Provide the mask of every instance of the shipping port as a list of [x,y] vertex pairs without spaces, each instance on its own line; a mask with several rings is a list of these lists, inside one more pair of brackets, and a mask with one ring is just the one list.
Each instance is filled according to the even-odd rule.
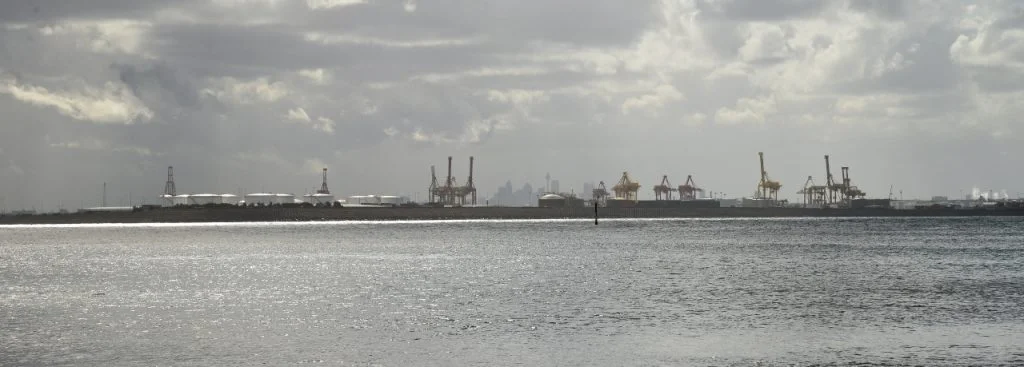
[[783,185],[768,174],[765,153],[758,152],[756,183],[752,195],[733,199],[708,195],[706,189],[697,185],[694,175],[687,174],[683,185],[673,185],[669,174],[663,174],[651,188],[654,200],[640,200],[639,195],[643,185],[625,170],[609,191],[604,180],[590,190],[587,197],[559,191],[556,180],[553,186],[549,175],[543,192],[537,194],[535,206],[479,205],[474,180],[474,157],[469,157],[465,182],[460,185],[453,170],[453,156],[447,156],[445,177],[440,181],[434,165],[429,167],[430,175],[426,201],[418,202],[401,195],[362,194],[337,197],[328,186],[328,168],[322,168],[319,190],[301,195],[276,192],[182,194],[178,192],[173,167],[168,167],[163,193],[158,196],[159,204],[151,205],[106,206],[106,188],[104,184],[104,205],[71,212],[64,210],[58,213],[38,213],[31,211],[0,213],[0,224],[63,223],[214,222],[259,221],[473,219],[534,219],[603,217],[610,218],[847,217],[934,216],[1024,216],[1024,202],[991,192],[973,191],[960,201],[941,197],[918,201],[896,200],[890,191],[888,198],[869,198],[853,181],[850,167],[841,165],[839,178],[833,175],[831,156],[825,154],[823,176],[818,185],[813,175],[809,175],[800,189],[794,192],[801,198],[795,204],[778,197]]

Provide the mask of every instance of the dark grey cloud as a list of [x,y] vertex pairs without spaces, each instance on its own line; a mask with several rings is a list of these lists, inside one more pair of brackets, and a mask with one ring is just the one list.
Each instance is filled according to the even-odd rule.
[[0,195],[19,198],[19,205],[82,201],[94,205],[103,181],[109,182],[112,195],[154,197],[163,186],[164,168],[175,165],[182,192],[235,191],[289,191],[299,193],[316,185],[316,165],[329,165],[339,194],[414,193],[425,188],[429,164],[442,165],[447,155],[478,157],[478,185],[487,192],[508,181],[538,184],[548,170],[566,186],[579,187],[583,181],[613,181],[626,169],[646,185],[665,174],[677,181],[693,173],[704,186],[736,196],[747,195],[756,183],[756,151],[768,152],[770,171],[790,196],[810,173],[819,175],[820,155],[830,153],[853,167],[857,184],[880,195],[892,184],[905,187],[908,195],[952,194],[969,185],[1007,186],[1024,178],[987,164],[968,167],[969,177],[941,180],[942,173],[977,161],[1005,162],[1022,153],[1014,97],[1022,94],[1024,41],[1014,36],[1021,23],[1013,2],[980,3],[969,11],[962,2],[808,1],[488,1],[420,0],[407,9],[402,1],[375,1],[326,9],[310,9],[305,1],[88,1],[13,1],[0,4],[0,142]]
[[770,1],[748,0],[697,0],[698,8],[710,16],[733,20],[748,21],[769,21],[811,17],[818,14],[831,5],[829,1],[807,0],[786,0]]
[[84,18],[99,19],[104,19],[128,17],[130,18],[143,17],[158,9],[179,6],[193,6],[201,2],[193,0],[100,0],[78,1],[48,0],[11,0],[0,3],[0,21],[7,22],[49,22],[72,18],[80,19]]

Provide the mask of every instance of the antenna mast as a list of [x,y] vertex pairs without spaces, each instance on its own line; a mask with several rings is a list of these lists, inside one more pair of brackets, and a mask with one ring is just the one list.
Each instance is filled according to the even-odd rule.
[[327,183],[327,168],[323,168],[323,175],[321,188],[317,191],[317,194],[330,194]]
[[164,195],[172,196],[176,196],[176,189],[174,180],[173,175],[173,166],[168,166],[167,180],[165,186]]

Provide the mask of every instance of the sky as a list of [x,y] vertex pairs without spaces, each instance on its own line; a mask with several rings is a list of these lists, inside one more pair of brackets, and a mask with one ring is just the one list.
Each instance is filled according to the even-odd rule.
[[831,155],[833,167],[849,166],[853,182],[871,197],[888,197],[890,189],[907,197],[956,196],[976,188],[1024,192],[1024,174],[1018,159],[1024,151],[1024,128],[1017,120],[1024,108],[1024,5],[1017,1],[911,0],[559,0],[9,0],[0,3],[0,209],[98,206],[105,181],[110,204],[153,201],[163,190],[167,166],[174,166],[178,193],[310,192],[318,188],[321,168],[329,168],[331,190],[337,195],[398,194],[425,199],[432,164],[443,177],[447,156],[453,156],[457,181],[464,182],[470,155],[476,159],[474,180],[482,198],[491,195],[507,181],[543,187],[545,173],[560,181],[563,191],[581,191],[584,182],[615,184],[625,170],[641,184],[640,198],[651,198],[663,174],[676,186],[692,174],[698,186],[733,197],[752,195],[759,179],[757,152],[765,152],[768,176],[782,183],[781,197],[794,200],[809,175],[824,182],[823,154]]

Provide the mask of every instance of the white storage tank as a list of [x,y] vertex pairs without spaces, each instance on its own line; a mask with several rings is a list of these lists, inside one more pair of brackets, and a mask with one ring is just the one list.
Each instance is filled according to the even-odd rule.
[[330,194],[324,194],[319,193],[315,194],[310,194],[304,195],[304,202],[307,203],[320,206],[327,205],[331,205],[334,201],[334,196]]
[[180,195],[177,195],[173,197],[173,205],[177,206],[178,205],[189,205],[190,203],[190,195],[184,194]]
[[221,195],[205,193],[201,194],[190,195],[189,200],[190,205],[201,205],[220,204],[222,203],[222,199]]
[[241,199],[239,196],[232,194],[222,194],[221,197],[222,204],[239,205]]
[[275,195],[267,193],[252,193],[244,195],[244,200],[247,205],[264,206],[268,206],[274,204],[275,200]]
[[174,206],[174,196],[170,195],[161,195],[160,198],[160,202],[161,206],[167,207]]
[[397,206],[401,204],[401,198],[397,196],[391,196],[385,195],[379,197],[379,201],[381,205],[384,205]]
[[356,195],[352,196],[348,196],[347,203],[352,204],[364,204],[364,201],[365,203],[367,197],[362,195]]
[[274,195],[275,196],[274,203],[277,204],[291,204],[296,203],[296,201],[294,195],[290,194],[279,193]]

